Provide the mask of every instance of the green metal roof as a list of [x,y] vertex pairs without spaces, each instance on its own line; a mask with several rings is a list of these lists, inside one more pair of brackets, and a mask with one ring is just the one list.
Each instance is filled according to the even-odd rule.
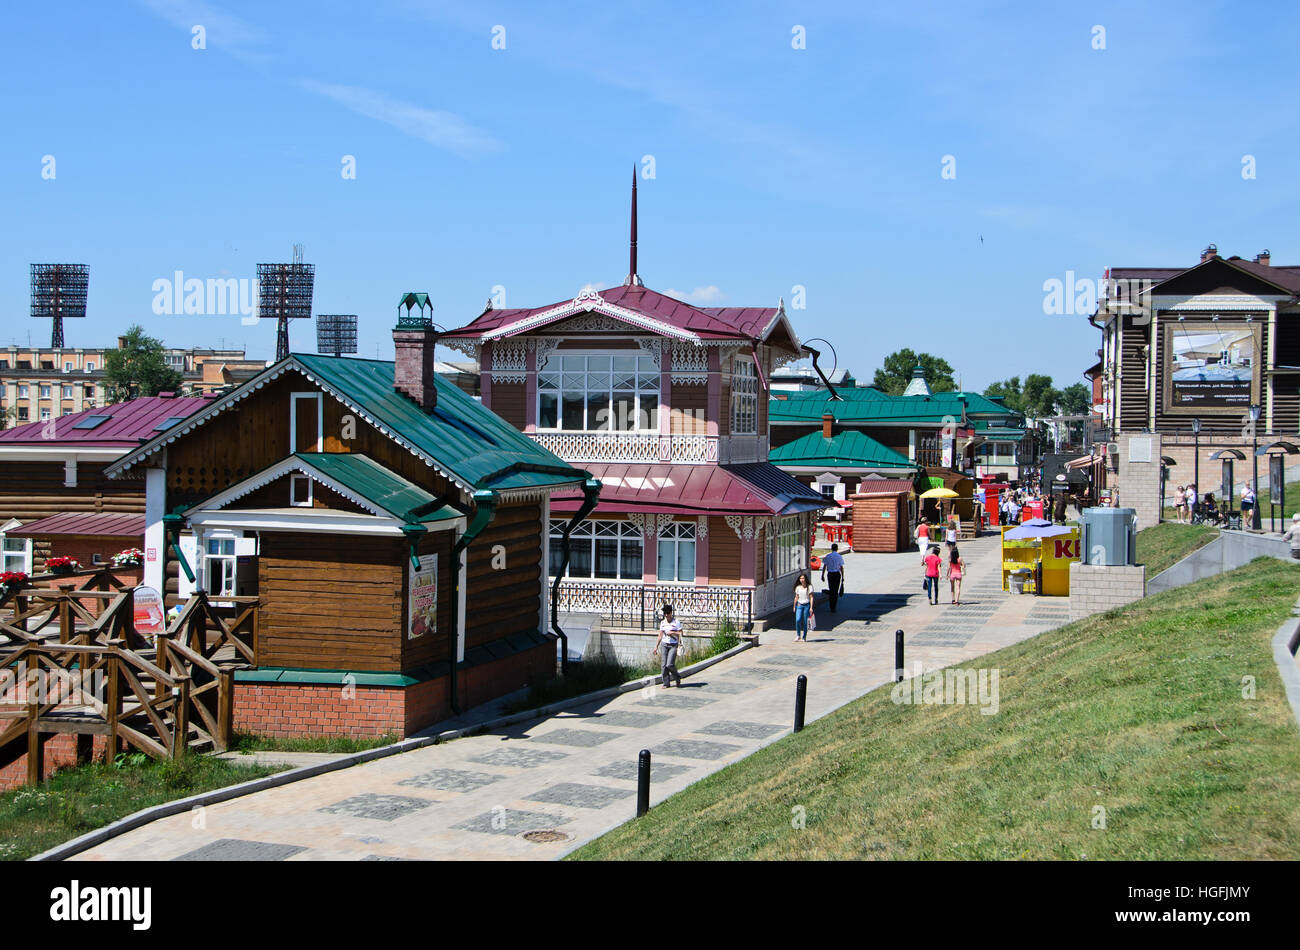
[[415,523],[427,523],[458,518],[460,513],[445,505],[441,505],[422,515],[410,517],[415,510],[438,502],[436,496],[387,469],[365,455],[345,453],[296,453],[295,457],[311,468],[341,484],[373,505],[397,518]]
[[859,431],[844,431],[827,440],[820,432],[811,433],[769,451],[769,461],[778,466],[816,466],[828,469],[842,468],[885,468],[912,469],[916,467],[905,457]]
[[877,423],[894,424],[942,425],[951,420],[974,420],[980,417],[1019,418],[1019,414],[977,393],[942,392],[924,396],[891,396],[874,389],[844,387],[837,390],[842,400],[835,400],[825,391],[794,392],[784,399],[772,398],[769,402],[769,418],[774,423],[820,423],[824,413],[830,412],[838,423],[847,424]]
[[[478,489],[506,490],[555,485],[583,479],[586,475],[532,440],[450,382],[436,377],[437,405],[430,413],[395,388],[393,362],[307,354],[291,354],[290,359],[299,363],[313,379],[347,403],[351,403],[383,431],[465,485]],[[549,471],[526,471],[528,465],[543,467]]]

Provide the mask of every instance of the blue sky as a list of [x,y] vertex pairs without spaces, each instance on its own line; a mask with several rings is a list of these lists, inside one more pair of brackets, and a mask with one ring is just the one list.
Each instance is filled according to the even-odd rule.
[[[362,356],[391,358],[396,301],[407,290],[428,290],[440,325],[457,327],[476,316],[497,284],[511,306],[539,306],[624,279],[631,167],[653,155],[655,178],[640,180],[640,273],[650,287],[713,305],[769,305],[805,286],[807,309],[790,312],[800,336],[830,339],[842,365],[868,380],[885,354],[904,346],[945,356],[972,390],[1011,375],[1046,371],[1061,385],[1081,380],[1099,340],[1083,314],[1044,315],[1044,280],[1100,276],[1106,266],[1193,264],[1206,243],[1248,258],[1268,246],[1276,263],[1299,263],[1300,172],[1294,72],[1279,38],[1295,35],[1300,13],[1285,4],[889,4],[566,4],[110,0],[9,9],[1,46],[0,295],[6,317],[0,343],[48,342],[48,324],[28,319],[30,262],[82,262],[91,266],[90,319],[67,324],[67,345],[105,345],[133,321],[174,345],[239,345],[260,359],[274,356],[274,325],[242,326],[238,316],[155,316],[153,282],[178,270],[195,278],[255,277],[257,262],[287,260],[296,241],[316,268],[315,313],[359,313]],[[312,327],[294,327],[294,349],[314,350]],[[344,155],[356,156],[356,179],[341,176]],[[206,49],[192,49],[194,25],[206,28]],[[1255,156],[1256,178],[1241,177],[1245,155]],[[941,178],[944,155],[955,158],[955,178]],[[807,48],[792,49],[794,27],[804,27]],[[55,157],[55,178],[41,177],[45,155]],[[1105,49],[1093,49],[1094,26],[1105,27]],[[505,49],[492,48],[495,26],[504,27]]]

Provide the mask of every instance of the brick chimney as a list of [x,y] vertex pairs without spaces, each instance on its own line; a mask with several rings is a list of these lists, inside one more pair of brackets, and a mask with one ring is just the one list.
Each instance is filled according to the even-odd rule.
[[1267,266],[1271,266],[1270,262],[1271,258],[1269,249],[1265,249],[1255,256],[1255,262]]
[[1200,259],[1202,263],[1218,257],[1217,245],[1213,244],[1210,244],[1202,251]]
[[832,438],[832,427],[834,420],[834,416],[830,413],[824,413],[822,417],[822,434],[823,438],[828,439]]
[[411,398],[427,412],[431,412],[437,404],[436,375],[434,354],[438,333],[432,322],[432,305],[425,293],[407,293],[399,304],[399,321],[393,332],[395,351],[394,387]]

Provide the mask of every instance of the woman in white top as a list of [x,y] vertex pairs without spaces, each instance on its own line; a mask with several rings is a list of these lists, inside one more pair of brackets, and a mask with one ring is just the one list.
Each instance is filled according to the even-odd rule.
[[674,616],[674,611],[671,605],[665,604],[663,608],[663,619],[659,626],[659,636],[652,654],[662,651],[662,688],[669,688],[673,685],[669,679],[675,679],[676,685],[680,688],[682,679],[674,663],[681,644],[682,625]]
[[793,604],[794,608],[796,628],[796,642],[806,642],[810,619],[813,617],[813,591],[807,573],[800,573],[794,588]]

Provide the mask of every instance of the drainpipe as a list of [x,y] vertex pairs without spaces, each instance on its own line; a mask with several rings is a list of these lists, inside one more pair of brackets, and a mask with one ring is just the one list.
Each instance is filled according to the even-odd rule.
[[567,570],[570,558],[570,532],[588,516],[598,503],[601,483],[594,478],[588,477],[583,486],[584,499],[580,507],[562,532],[562,560],[552,585],[551,596],[551,626],[561,642],[561,676],[567,675],[568,655],[568,641],[567,636],[558,624],[558,597],[560,584]]
[[[179,544],[179,538],[181,530],[185,522],[185,516],[180,513],[184,510],[182,506],[170,514],[165,514],[162,519],[165,531],[171,540],[171,547],[185,576],[192,584],[195,580],[195,575],[192,568],[188,563]],[[164,573],[164,586],[165,584],[165,571]]]

